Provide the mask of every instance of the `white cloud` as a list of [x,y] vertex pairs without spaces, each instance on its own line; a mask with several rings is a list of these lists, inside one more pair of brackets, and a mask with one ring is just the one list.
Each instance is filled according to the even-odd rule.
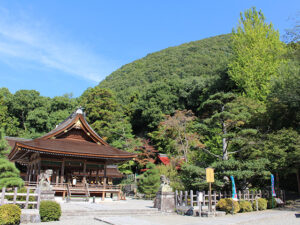
[[18,64],[21,61],[31,67],[31,63],[44,67],[56,69],[72,75],[75,75],[92,81],[99,82],[115,68],[114,63],[101,57],[80,43],[76,43],[68,38],[64,37],[54,30],[49,28],[45,23],[40,22],[36,22],[23,16],[10,13],[8,10],[0,8],[0,60],[14,66],[14,60],[18,61]]

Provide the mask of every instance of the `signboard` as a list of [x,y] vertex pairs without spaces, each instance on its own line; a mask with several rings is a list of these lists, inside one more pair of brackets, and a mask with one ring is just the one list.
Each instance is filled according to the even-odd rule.
[[206,181],[209,183],[213,183],[214,181],[214,169],[212,168],[206,168]]

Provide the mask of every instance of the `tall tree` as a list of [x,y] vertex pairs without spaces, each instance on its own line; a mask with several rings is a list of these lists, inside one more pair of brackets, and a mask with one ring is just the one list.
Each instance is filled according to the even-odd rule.
[[233,81],[235,81],[238,87],[248,96],[254,99],[264,101],[270,92],[271,85],[270,83],[271,79],[278,77],[278,70],[281,64],[286,60],[282,57],[286,52],[286,48],[284,43],[279,40],[279,32],[274,29],[273,25],[265,22],[265,18],[262,12],[255,9],[257,8],[252,8],[245,11],[243,15],[241,12],[238,28],[232,32],[233,59],[229,65],[229,74]]
[[203,111],[203,119],[199,126],[199,131],[203,138],[204,147],[202,149],[206,152],[215,157],[224,160],[228,160],[230,155],[244,150],[249,145],[249,138],[257,133],[257,131],[246,126],[246,125],[250,123],[253,116],[261,110],[259,105],[249,99],[246,99],[242,97],[238,97],[232,93],[226,93],[220,92],[209,97],[209,99],[202,104],[198,111]]
[[193,112],[189,110],[185,110],[181,111],[177,110],[173,116],[167,115],[165,120],[160,123],[158,130],[153,132],[149,134],[156,142],[162,141],[162,144],[167,144],[171,154],[179,156],[183,156],[186,162],[187,162],[189,158],[189,154],[192,148],[197,147],[203,147],[199,140],[199,137],[196,132],[193,131],[193,122],[195,119]]

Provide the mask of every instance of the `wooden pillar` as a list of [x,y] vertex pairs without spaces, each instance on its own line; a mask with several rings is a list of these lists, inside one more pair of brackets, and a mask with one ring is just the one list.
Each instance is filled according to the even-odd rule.
[[83,166],[83,172],[84,176],[83,179],[83,183],[86,183],[86,161],[85,159]]
[[37,163],[37,182],[39,182],[39,178],[41,171],[41,159],[39,159]]
[[104,176],[103,180],[104,178],[103,185],[103,190],[104,188],[102,195],[102,201],[104,201],[105,197],[106,182],[107,178],[106,180],[106,174],[107,166],[105,161],[104,168]]
[[99,182],[99,168],[97,168],[96,179],[96,184],[100,183]]
[[58,185],[59,181],[59,169],[57,169],[56,172],[56,185]]
[[63,159],[61,167],[60,179],[60,183],[64,183],[64,174],[65,164],[65,160]]
[[27,171],[25,181],[28,182],[29,180],[29,171],[30,173],[29,169],[30,171],[29,164],[27,164],[27,166],[26,173]]
[[28,182],[30,182],[32,178],[32,167],[30,163],[29,166],[29,171],[27,171],[28,173]]

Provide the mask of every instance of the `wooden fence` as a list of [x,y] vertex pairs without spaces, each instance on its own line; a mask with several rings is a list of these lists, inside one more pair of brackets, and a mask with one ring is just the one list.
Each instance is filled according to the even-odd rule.
[[[175,194],[175,202],[176,208],[180,207],[185,206],[195,207],[196,206],[199,211],[199,215],[201,215],[201,208],[204,206],[209,206],[209,195],[208,191],[196,192],[192,191],[177,191],[176,189]],[[270,191],[251,191],[247,190],[245,191],[240,191],[236,194],[238,194],[238,200],[244,200],[249,201],[253,203],[257,198],[271,198],[271,194]],[[230,192],[219,192],[213,191],[211,197],[212,195],[212,209],[215,210],[217,204],[220,199],[225,198],[232,198],[232,193]],[[282,190],[277,190],[277,197],[279,197],[284,203],[285,199],[285,192]]]
[[[30,189],[31,190],[33,189],[27,188],[27,193],[18,193],[18,189],[17,187],[13,189],[13,192],[7,192],[6,188],[4,187],[3,186],[1,196],[1,200],[0,205],[7,204],[19,204],[24,205],[24,208],[27,209],[29,205],[36,205],[36,208],[39,209],[41,196],[40,193],[41,192],[35,193],[30,193]],[[13,200],[9,200],[5,198],[7,196],[13,196]],[[25,200],[22,200],[24,201],[16,199],[19,197],[25,197]],[[35,201],[30,201],[30,197],[35,197]]]

